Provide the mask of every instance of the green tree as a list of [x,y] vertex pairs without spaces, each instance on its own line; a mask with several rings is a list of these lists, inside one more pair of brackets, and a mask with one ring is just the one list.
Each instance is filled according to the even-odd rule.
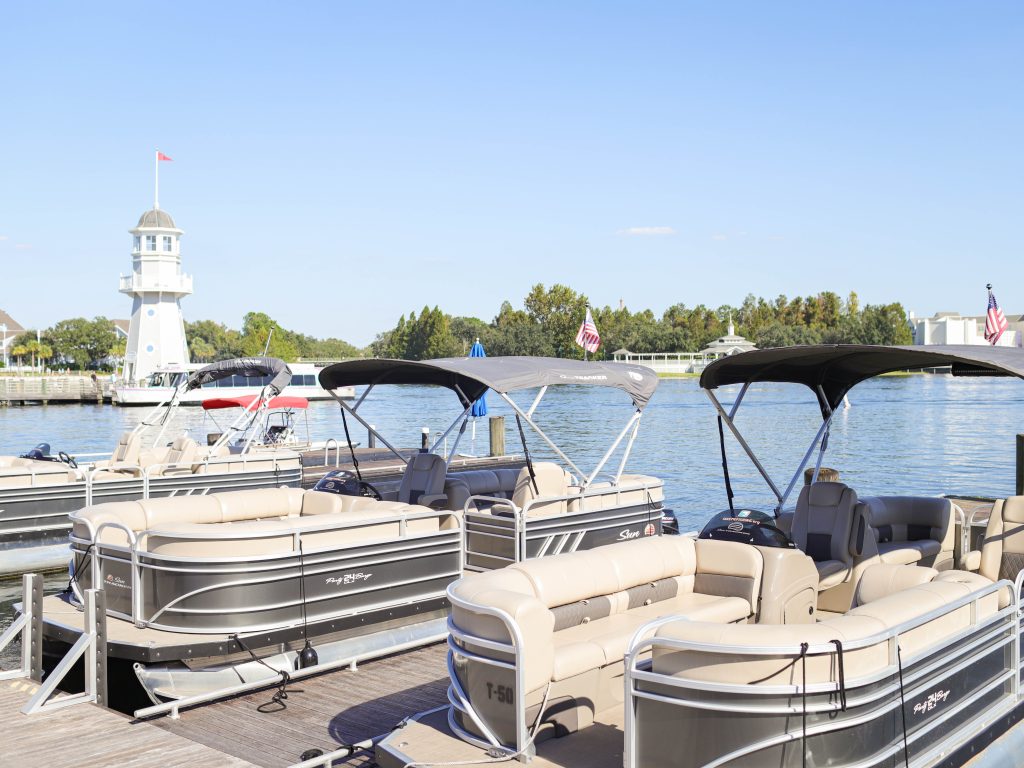
[[556,357],[583,358],[583,349],[574,343],[579,328],[584,319],[588,301],[585,295],[579,294],[567,286],[556,284],[547,289],[541,284],[536,284],[524,299],[525,311],[532,320],[541,326]]
[[110,357],[110,353],[117,339],[113,325],[106,317],[98,316],[91,321],[84,318],[74,318],[60,321],[42,334],[51,350],[52,354],[68,364],[73,364],[79,368],[97,368]]
[[289,336],[274,320],[264,313],[258,312],[249,312],[244,317],[240,343],[241,353],[246,356],[260,356],[264,354],[271,357],[279,358],[287,362],[293,362],[298,356],[298,350],[293,340]]
[[14,343],[10,350],[10,355],[16,358],[18,367],[20,368],[22,364],[22,358],[29,353],[26,344],[18,343]]

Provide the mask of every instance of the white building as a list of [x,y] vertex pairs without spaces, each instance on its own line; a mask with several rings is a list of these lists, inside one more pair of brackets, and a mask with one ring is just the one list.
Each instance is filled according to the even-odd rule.
[[189,362],[180,299],[192,293],[192,277],[181,271],[180,242],[183,231],[177,228],[171,216],[156,206],[142,215],[136,227],[130,230],[133,237],[131,274],[120,278],[120,292],[132,296],[133,304],[129,326],[123,380],[129,383],[140,383],[156,370],[177,369],[182,371]]
[[711,360],[756,349],[755,345],[743,337],[736,334],[734,325],[730,316],[727,334],[710,343],[705,349],[701,350],[700,354]]
[[0,309],[0,359],[2,359],[6,368],[9,364],[9,351],[13,346],[13,340],[26,331],[24,328],[8,314],[4,310]]
[[[930,318],[917,318],[911,311],[909,321],[915,345],[941,345],[952,344],[985,345],[989,343],[984,337],[986,316],[963,316],[955,312],[939,312]],[[996,346],[1021,347],[1024,339],[1024,316],[1006,314],[1008,327],[999,340]]]

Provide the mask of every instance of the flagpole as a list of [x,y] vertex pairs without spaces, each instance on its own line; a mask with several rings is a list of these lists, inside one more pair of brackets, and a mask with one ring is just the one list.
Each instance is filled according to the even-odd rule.
[[158,195],[159,181],[159,150],[155,150],[154,158],[155,162],[154,169],[155,167],[155,177],[154,200],[154,210],[159,209]]

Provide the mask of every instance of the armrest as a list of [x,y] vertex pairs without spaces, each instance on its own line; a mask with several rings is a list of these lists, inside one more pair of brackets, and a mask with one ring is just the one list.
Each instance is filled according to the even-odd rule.
[[981,552],[977,550],[973,550],[966,553],[963,558],[962,565],[962,570],[977,572],[980,570],[981,560]]

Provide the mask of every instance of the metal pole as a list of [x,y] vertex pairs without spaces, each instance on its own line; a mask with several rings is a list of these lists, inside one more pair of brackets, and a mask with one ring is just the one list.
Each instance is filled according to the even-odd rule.
[[732,419],[715,396],[710,390],[705,389],[704,391],[726,424],[759,472],[780,502],[780,507],[784,497],[759,460],[733,423]]
[[105,598],[105,593],[103,589],[96,589],[94,600],[93,630],[95,637],[91,650],[93,659],[92,665],[94,672],[93,688],[95,697],[95,702],[102,707],[107,707],[108,695],[107,633]]
[[24,601],[23,610],[29,610],[27,628],[28,636],[22,637],[24,657],[26,661],[30,679],[36,682],[42,682],[43,609],[42,605],[43,597],[43,577],[39,574],[25,574],[24,579]]

